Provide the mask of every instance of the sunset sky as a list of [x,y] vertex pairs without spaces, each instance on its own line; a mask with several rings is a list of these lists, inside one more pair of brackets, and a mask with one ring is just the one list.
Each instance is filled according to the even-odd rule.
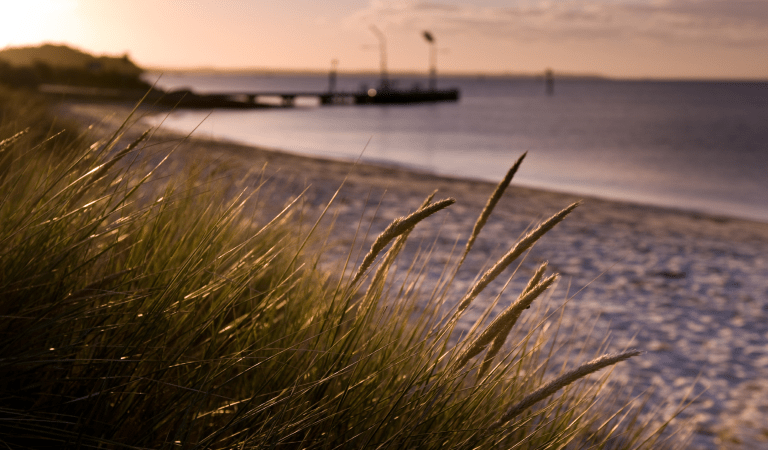
[[328,70],[332,59],[339,59],[339,71],[378,70],[379,56],[376,37],[369,29],[375,23],[387,37],[390,71],[427,71],[429,47],[420,34],[429,29],[436,39],[440,72],[487,73],[538,73],[549,67],[558,72],[600,74],[614,77],[695,78],[739,78],[768,79],[768,0],[425,0],[284,0],[280,1],[210,0],[2,0],[0,7],[0,47],[40,44],[44,42],[65,43],[98,54],[120,55],[126,53],[141,66],[159,68],[236,68]]

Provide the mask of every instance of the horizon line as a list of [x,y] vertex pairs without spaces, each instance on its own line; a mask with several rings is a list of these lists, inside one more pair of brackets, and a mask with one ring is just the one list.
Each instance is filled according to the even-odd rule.
[[[555,78],[568,79],[619,81],[719,82],[740,82],[761,83],[768,82],[768,75],[762,76],[737,76],[733,77],[713,76],[666,76],[644,75],[613,76],[596,73],[582,72],[584,73],[553,70]],[[141,65],[133,61],[143,72],[232,73],[285,75],[328,75],[328,70],[308,68],[303,69],[289,68],[249,67],[224,67],[211,65],[166,67],[158,65]],[[439,76],[445,78],[497,78],[530,79],[543,78],[547,70],[552,68],[546,68],[540,71],[459,71],[450,71],[438,72]],[[57,41],[44,41],[36,44],[8,44],[4,47],[0,51],[12,49],[35,48],[47,45],[56,46],[64,46],[90,55],[94,57],[110,57],[115,58],[126,55],[130,56],[128,52],[119,55],[111,53],[98,54],[72,43]],[[381,72],[371,69],[358,69],[354,70],[339,70],[336,74],[349,76],[351,75],[378,76]],[[424,70],[391,70],[387,74],[397,76],[428,76]]]
[[[211,66],[177,67],[144,66],[140,67],[146,72],[191,73],[251,74],[268,75],[328,75],[329,70],[253,67],[230,68]],[[555,78],[568,79],[620,81],[660,81],[725,82],[768,82],[768,77],[736,77],[730,78],[701,76],[697,77],[675,76],[612,76],[596,73],[560,72],[553,70]],[[450,78],[497,78],[538,79],[546,77],[546,69],[539,72],[487,71],[448,71],[438,73],[439,77]],[[373,76],[379,76],[381,71],[361,69],[359,70],[340,70],[335,73],[339,75],[354,76],[358,75]],[[424,71],[408,70],[393,70],[388,72],[389,76],[418,76],[429,77]]]

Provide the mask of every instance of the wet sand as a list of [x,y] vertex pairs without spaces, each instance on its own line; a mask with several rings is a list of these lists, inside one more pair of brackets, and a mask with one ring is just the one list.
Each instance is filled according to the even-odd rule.
[[[609,351],[634,346],[647,352],[618,366],[611,379],[632,386],[634,394],[653,388],[652,404],[670,403],[668,411],[689,392],[698,399],[681,415],[696,422],[692,448],[768,448],[768,224],[743,220],[517,187],[514,181],[476,242],[473,252],[458,275],[454,292],[461,294],[483,268],[507,251],[526,229],[579,199],[585,202],[537,244],[521,266],[506,301],[513,300],[525,280],[542,261],[549,261],[550,270],[563,275],[552,298],[558,304],[568,297],[562,326],[591,353],[604,336],[610,335]],[[393,219],[415,210],[427,195],[437,188],[437,198],[454,197],[458,203],[420,225],[411,237],[405,260],[434,244],[426,284],[438,277],[456,242],[461,248],[495,184],[482,181],[449,178],[392,167],[385,167],[306,157],[273,150],[191,137],[183,142],[172,156],[175,164],[201,163],[226,177],[235,189],[256,184],[265,177],[270,180],[270,202],[276,212],[286,202],[307,189],[302,206],[310,223],[347,178],[332,210],[336,218],[328,253],[329,265],[348,255],[362,218],[363,232],[371,225],[367,243]],[[113,117],[99,126],[108,129],[124,119],[128,106],[72,104],[60,106],[61,113],[84,124],[99,123],[111,112]],[[466,317],[477,317],[502,287],[504,279],[494,284]],[[157,142],[178,142],[180,136],[159,132],[153,139]],[[140,123],[128,134],[127,140],[144,130]]]

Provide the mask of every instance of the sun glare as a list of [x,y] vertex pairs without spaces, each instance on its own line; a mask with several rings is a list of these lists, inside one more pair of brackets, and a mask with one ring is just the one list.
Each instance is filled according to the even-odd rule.
[[60,24],[69,19],[68,14],[77,6],[77,2],[73,0],[26,0],[24,1],[6,1],[0,8],[0,48],[38,43],[47,39],[55,39],[55,31],[59,29]]

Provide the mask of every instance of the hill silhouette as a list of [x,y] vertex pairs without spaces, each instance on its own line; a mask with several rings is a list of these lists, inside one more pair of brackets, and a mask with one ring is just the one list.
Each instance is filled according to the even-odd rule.
[[126,55],[119,57],[97,56],[63,45],[45,44],[40,46],[8,48],[0,50],[0,83],[13,87],[37,88],[43,84],[59,84],[77,86],[129,89],[146,89],[150,86],[139,78],[144,70],[138,66]]
[[65,99],[75,99],[81,101],[137,101],[143,98],[154,105],[177,108],[263,108],[268,106],[220,95],[197,94],[185,89],[169,91],[154,87],[140,78],[144,70],[133,62],[125,55],[119,57],[97,56],[63,45],[45,44],[40,46],[9,48],[0,50],[0,88],[5,87],[18,90],[36,91],[50,98]]
[[130,60],[127,54],[120,57],[100,56],[95,56],[77,49],[65,45],[45,44],[40,46],[7,48],[0,51],[0,61],[4,61],[15,67],[31,67],[39,63],[43,63],[53,68],[62,69],[96,69],[107,72],[115,72],[127,75],[138,76],[144,71]]

